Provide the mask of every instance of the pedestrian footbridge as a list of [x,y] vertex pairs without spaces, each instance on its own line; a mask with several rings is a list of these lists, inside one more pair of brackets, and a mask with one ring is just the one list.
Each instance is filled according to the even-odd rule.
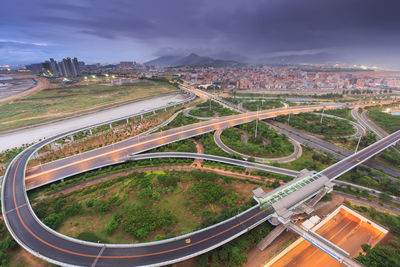
[[269,192],[265,192],[260,188],[253,190],[254,198],[260,205],[261,209],[273,209],[274,212],[270,221],[273,224],[278,224],[280,223],[287,224],[290,220],[292,216],[301,213],[305,213],[309,214],[313,211],[313,207],[324,195],[332,190],[334,185],[327,177],[322,174],[306,170],[302,170],[299,176],[287,184]]

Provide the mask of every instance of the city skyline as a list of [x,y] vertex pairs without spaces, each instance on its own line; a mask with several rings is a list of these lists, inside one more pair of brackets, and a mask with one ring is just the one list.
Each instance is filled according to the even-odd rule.
[[33,2],[20,0],[14,1],[7,0],[3,5],[0,14],[4,19],[0,27],[0,64],[26,64],[40,62],[49,58],[62,58],[73,55],[89,63],[106,62],[112,63],[121,61],[132,60],[143,62],[165,55],[181,55],[193,52],[206,56],[222,59],[232,59],[247,63],[303,62],[312,63],[319,62],[365,65],[400,69],[400,64],[397,60],[400,56],[398,29],[400,25],[400,19],[396,12],[400,6],[398,1],[388,0],[383,4],[373,0],[333,1],[292,1],[288,0],[274,1],[187,1],[182,6],[182,1],[91,1],[67,1],[60,3],[44,0]]

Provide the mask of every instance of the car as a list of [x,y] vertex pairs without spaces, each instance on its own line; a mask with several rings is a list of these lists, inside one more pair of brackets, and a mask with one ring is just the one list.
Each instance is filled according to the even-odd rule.
[[185,239],[185,243],[189,244],[190,242],[191,244],[191,239],[189,238],[187,239]]

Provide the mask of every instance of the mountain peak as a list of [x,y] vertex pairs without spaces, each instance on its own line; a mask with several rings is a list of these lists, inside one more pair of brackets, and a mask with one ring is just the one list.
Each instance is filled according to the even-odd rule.
[[235,61],[223,60],[216,60],[209,57],[200,56],[193,52],[186,56],[162,56],[150,61],[146,62],[145,65],[154,65],[158,67],[168,67],[187,66],[191,66],[214,67],[231,66],[238,65],[241,64]]

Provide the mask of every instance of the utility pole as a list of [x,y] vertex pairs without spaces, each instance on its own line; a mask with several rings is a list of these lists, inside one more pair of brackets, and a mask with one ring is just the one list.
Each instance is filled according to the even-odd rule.
[[258,115],[259,109],[257,105],[257,115],[256,122],[255,135],[255,139],[257,137],[258,123]]
[[355,151],[355,153],[357,153],[359,146],[362,136],[361,134],[357,144]]
[[209,108],[211,112],[211,99],[209,99],[210,103]]
[[291,112],[290,114],[289,112],[287,124],[289,125],[290,123]]
[[320,122],[322,124],[324,112],[325,109],[323,109],[322,112]]

